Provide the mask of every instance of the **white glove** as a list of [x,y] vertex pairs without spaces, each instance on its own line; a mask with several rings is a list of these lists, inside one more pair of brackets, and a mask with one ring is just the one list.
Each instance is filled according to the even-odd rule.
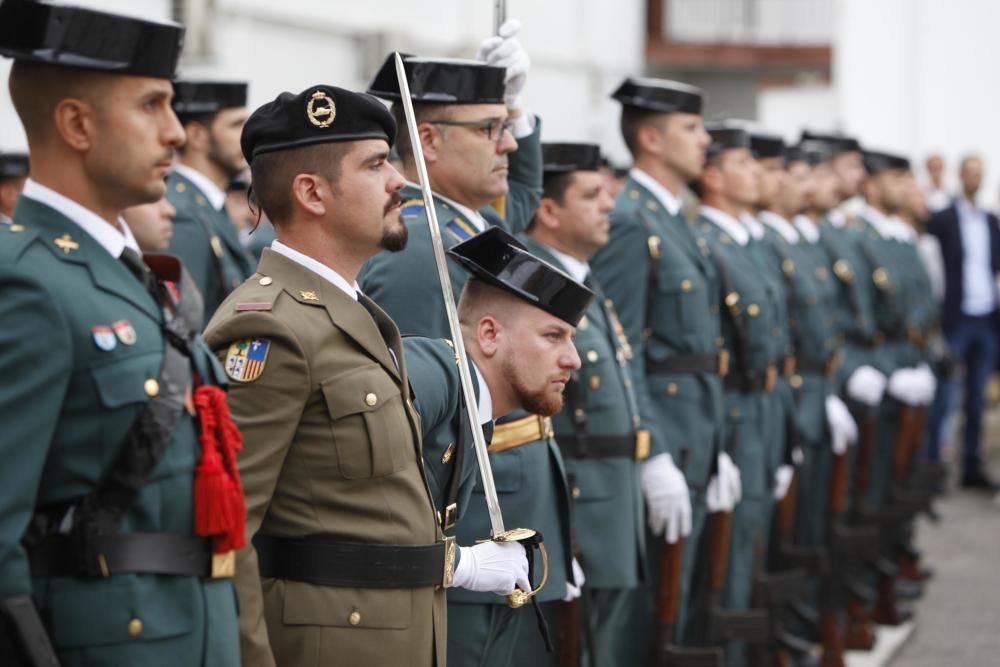
[[741,499],[742,489],[740,472],[726,452],[718,454],[717,474],[712,477],[707,488],[706,499],[707,507],[710,513],[723,512],[731,512]]
[[667,543],[675,543],[680,537],[690,535],[692,515],[689,491],[684,475],[674,464],[669,454],[659,454],[646,461],[643,466],[641,476],[648,509],[648,523],[654,535],[664,534]]
[[572,560],[572,571],[575,584],[567,580],[566,584],[567,590],[566,595],[563,600],[565,602],[570,602],[579,598],[582,593],[582,588],[586,580],[584,573],[577,559],[574,557]]
[[825,400],[825,410],[831,436],[831,444],[834,454],[842,455],[846,452],[849,445],[857,441],[858,435],[858,426],[844,403],[837,395],[828,395]]
[[891,374],[888,384],[888,392],[892,397],[905,404],[911,406],[919,405],[926,391],[925,381],[917,369],[911,368],[900,368]]
[[787,494],[794,476],[794,467],[788,464],[783,464],[776,469],[774,476],[774,500],[781,501]]
[[886,388],[886,378],[884,374],[869,365],[864,365],[857,368],[847,381],[846,389],[849,396],[863,404],[873,407],[877,407],[881,401]]
[[934,374],[926,363],[921,363],[916,370],[922,378],[925,391],[921,401],[921,405],[928,405],[933,402],[937,387],[937,382]]
[[506,68],[505,85],[505,102],[509,108],[520,108],[520,96],[524,88],[530,67],[530,60],[524,48],[517,39],[521,26],[516,19],[511,18],[504,22],[498,30],[499,35],[486,38],[480,45],[476,58],[493,66]]
[[524,547],[519,542],[495,542],[489,541],[470,547],[460,547],[460,558],[454,574],[451,586],[479,592],[490,592],[500,595],[509,595],[517,587],[530,592],[531,586],[528,575],[528,562]]

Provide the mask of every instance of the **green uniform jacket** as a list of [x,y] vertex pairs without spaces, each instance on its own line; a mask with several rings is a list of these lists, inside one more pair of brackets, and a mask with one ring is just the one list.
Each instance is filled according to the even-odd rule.
[[[424,473],[417,415],[412,405],[400,337],[390,318],[363,295],[358,302],[315,273],[276,252],[264,250],[258,273],[229,296],[207,327],[205,337],[234,379],[232,357],[240,344],[262,343],[267,350],[251,378],[239,370],[230,391],[231,414],[243,432],[244,448],[239,460],[247,503],[247,535],[286,537],[321,535],[345,541],[397,545],[429,545],[442,539]],[[259,577],[256,552],[251,546],[238,554],[237,569],[243,666],[408,664],[426,667],[444,664],[447,619],[444,592],[439,587],[387,588],[319,586],[304,582]]]
[[[722,378],[713,373],[647,373],[645,360],[661,360],[678,355],[717,355],[721,346],[718,299],[715,289],[715,269],[705,241],[698,242],[686,221],[679,215],[671,215],[648,189],[630,177],[617,199],[610,220],[610,239],[608,245],[597,253],[591,261],[593,274],[615,306],[633,353],[632,378],[643,424],[652,433],[651,456],[668,451],[680,467],[684,449],[688,453],[685,475],[691,489],[705,489],[723,436]],[[656,262],[650,258],[654,250],[660,256]]]
[[273,241],[277,238],[272,224],[267,220],[262,218],[260,222],[254,230],[248,231],[246,236],[241,237],[241,241],[243,241],[247,250],[252,256],[254,266],[259,262],[263,249],[269,247]]
[[[405,250],[397,253],[383,252],[370,259],[357,279],[362,291],[390,314],[404,335],[412,334],[434,338],[450,338],[450,333],[437,274],[429,229],[420,189],[414,185],[408,185],[401,191],[403,216],[409,232],[409,239]],[[506,215],[504,219],[490,206],[479,211],[488,224],[500,226],[510,233],[517,233],[527,227],[540,200],[542,177],[540,133],[541,122],[538,120],[534,134],[518,140],[519,149],[510,156],[509,189]],[[442,240],[446,250],[475,234],[477,228],[452,206],[435,195],[434,202]],[[457,262],[449,257],[447,262],[455,299],[459,297],[468,275]]]
[[[0,489],[0,598],[32,595],[64,665],[236,665],[238,656],[233,588],[230,580],[206,581],[198,577],[125,574],[103,579],[31,577],[21,538],[35,510],[89,494],[115,459],[132,424],[148,401],[146,382],[159,376],[164,350],[161,309],[127,268],[78,225],[40,202],[22,196],[15,213],[16,225],[0,226],[0,312],[4,324],[0,338],[0,425],[0,455],[5,471]],[[193,478],[200,450],[193,419],[184,411],[167,449],[120,525],[121,533],[164,532],[193,535]],[[223,384],[224,376],[199,338],[193,350],[195,368],[207,384]],[[129,322],[135,332],[134,342],[107,336],[112,324]]]
[[[639,464],[634,457],[598,458],[573,458],[564,451],[564,461],[573,490],[575,539],[588,587],[605,589],[633,588],[645,577],[645,540],[644,505],[639,476]],[[556,438],[579,435],[608,436],[632,436],[640,426],[638,408],[632,388],[629,348],[610,302],[593,279],[588,277],[587,285],[596,293],[578,327],[575,342],[582,364],[565,389],[566,401],[563,410],[552,418]],[[544,246],[529,237],[522,240],[533,253],[558,267],[561,261]]]
[[241,243],[237,232],[224,208],[217,211],[212,208],[205,196],[196,185],[175,170],[167,178],[167,198],[176,210],[172,237],[168,251],[179,256],[192,275],[202,293],[204,301],[204,323],[208,322],[227,295],[253,273],[253,260]]
[[[721,318],[723,340],[731,359],[728,380],[734,381],[744,377],[759,381],[775,358],[773,335],[776,321],[770,284],[760,278],[760,266],[749,246],[741,246],[726,232],[702,215],[696,222],[697,232],[709,247],[712,255],[720,268],[710,290],[718,298],[717,307],[726,313]],[[761,391],[746,391],[727,389],[725,393],[726,408],[734,437],[727,444],[734,462],[740,469],[744,499],[771,499],[775,463],[771,456],[770,443],[765,440],[774,430],[769,422],[771,403],[769,395]]]

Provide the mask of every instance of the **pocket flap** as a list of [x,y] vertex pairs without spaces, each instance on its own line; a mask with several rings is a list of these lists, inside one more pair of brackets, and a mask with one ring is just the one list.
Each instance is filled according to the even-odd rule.
[[313,625],[320,626],[395,629],[407,629],[411,623],[412,589],[403,589],[351,588],[318,586],[301,582],[285,581],[282,620],[289,625]]
[[400,396],[400,389],[396,383],[380,365],[372,363],[346,372],[323,381],[321,385],[330,416],[334,420],[342,418],[348,415],[374,411],[380,408],[393,398]]
[[149,378],[158,378],[161,355],[157,353],[145,353],[115,360],[90,368],[90,373],[101,401],[105,407],[116,408],[130,403],[145,402],[148,397],[143,385]]

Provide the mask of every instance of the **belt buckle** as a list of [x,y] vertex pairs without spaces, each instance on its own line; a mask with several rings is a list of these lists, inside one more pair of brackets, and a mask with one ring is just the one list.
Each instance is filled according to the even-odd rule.
[[650,431],[646,430],[638,430],[635,434],[635,442],[634,459],[637,461],[642,461],[648,458],[650,452],[651,440]]
[[539,435],[540,439],[548,439],[554,437],[554,429],[552,425],[552,421],[550,417],[538,416],[539,424]]
[[718,376],[721,378],[725,378],[729,372],[729,364],[730,358],[728,350],[720,350],[717,355],[718,367]]
[[444,509],[444,515],[443,528],[446,530],[454,526],[457,520],[457,503],[451,503]]
[[771,393],[775,387],[777,375],[777,368],[773,363],[767,367],[765,374],[765,378],[764,391],[767,393]]
[[235,550],[230,550],[223,553],[212,553],[210,579],[232,578],[235,574]]
[[456,538],[452,536],[450,537],[445,537],[443,541],[444,547],[443,570],[442,581],[441,588],[447,588],[453,584],[456,555]]
[[782,372],[785,377],[789,377],[795,374],[796,369],[797,365],[797,360],[794,355],[786,356],[783,362],[783,367]]

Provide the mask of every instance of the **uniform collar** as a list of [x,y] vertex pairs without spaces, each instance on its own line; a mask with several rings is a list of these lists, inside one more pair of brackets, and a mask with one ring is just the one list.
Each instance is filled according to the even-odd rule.
[[272,250],[322,277],[356,301],[358,300],[359,287],[356,281],[352,286],[338,273],[329,267],[314,259],[285,245],[278,240],[274,240],[270,246]]
[[749,231],[734,218],[728,214],[718,209],[708,206],[700,206],[700,213],[707,219],[726,233],[738,244],[742,246],[746,246],[750,239]]
[[[457,202],[438,193],[434,192],[433,195],[452,207],[457,211],[471,224],[480,232],[484,231],[489,225],[479,212]],[[408,185],[414,188],[418,191],[422,192],[420,184],[408,181]]]
[[758,219],[748,212],[743,212],[740,216],[739,220],[746,228],[754,240],[761,240],[765,234],[765,230]]
[[658,182],[651,176],[638,167],[632,167],[629,172],[630,177],[649,191],[671,215],[676,216],[681,208],[681,202],[677,197]]
[[862,211],[862,217],[871,224],[883,239],[889,239],[896,238],[897,234],[894,232],[892,223],[889,217],[866,203]]
[[590,273],[591,270],[587,262],[582,262],[574,257],[556,249],[546,244],[538,242],[548,251],[562,264],[566,271],[573,279],[582,284]]
[[25,184],[22,195],[39,202],[55,210],[76,224],[91,236],[114,258],[119,258],[126,247],[142,253],[130,229],[120,217],[117,221],[117,227],[83,206],[67,197],[29,178]]
[[174,165],[173,170],[190,181],[200,190],[214,210],[219,211],[223,208],[226,198],[226,193],[221,189],[209,178],[200,172],[188,166],[178,162]]
[[759,215],[760,222],[778,232],[788,243],[793,244],[798,243],[800,237],[798,232],[794,226],[781,216],[771,211],[762,211]]
[[846,219],[842,211],[838,208],[834,208],[827,212],[826,217],[830,224],[839,229],[844,228],[846,224]]
[[820,239],[820,232],[816,225],[804,214],[799,214],[793,219],[793,223],[801,235],[811,244],[817,243]]
[[4,214],[0,213],[0,224],[4,224],[9,225],[13,223],[12,219]]

